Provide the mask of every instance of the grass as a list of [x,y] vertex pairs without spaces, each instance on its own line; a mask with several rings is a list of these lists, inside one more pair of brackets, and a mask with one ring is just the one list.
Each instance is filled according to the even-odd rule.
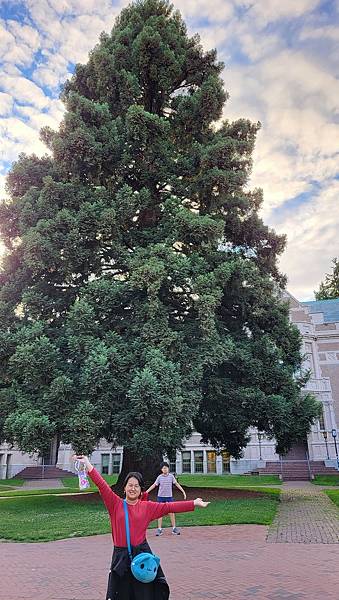
[[178,479],[181,485],[192,487],[205,487],[224,488],[245,487],[273,485],[281,485],[282,482],[277,475],[261,475],[259,476],[253,475],[190,475],[178,475]]
[[[65,487],[79,490],[79,481],[77,475],[76,477],[72,477],[64,478],[60,479]],[[118,475],[103,475],[103,477],[108,484],[111,485],[115,484],[118,478]],[[90,489],[97,489],[94,483],[89,479],[90,485]]]
[[2,491],[2,487],[0,493],[0,498],[24,497],[29,496],[52,495],[58,495],[68,493],[74,493],[80,490],[76,490],[73,488],[38,489],[26,490],[14,490],[11,488],[7,491]]
[[316,475],[314,480],[311,482],[316,485],[333,486],[339,486],[339,472],[338,475]]
[[10,479],[0,479],[0,485],[2,490],[2,486],[7,487],[18,487],[23,485],[24,481],[23,479],[17,478],[14,478]]
[[[70,500],[64,497],[42,494],[38,496],[17,497],[0,500],[0,539],[28,542],[48,541],[74,537],[80,537],[106,533],[110,532],[110,525],[106,510],[100,500],[87,503]],[[215,500],[204,510],[198,509],[193,513],[177,514],[177,526],[242,524],[246,523],[267,525],[271,523],[276,513],[279,497],[279,490],[274,489],[263,492],[263,497],[259,497],[231,500]]]
[[332,501],[333,502],[339,507],[339,490],[326,490],[326,492],[325,492]]

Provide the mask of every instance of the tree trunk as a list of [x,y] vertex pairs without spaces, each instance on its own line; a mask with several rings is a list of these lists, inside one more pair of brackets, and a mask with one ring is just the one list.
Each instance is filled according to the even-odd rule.
[[58,460],[58,454],[60,443],[60,435],[56,434],[51,442],[49,450],[43,455],[44,463],[46,465],[56,465],[56,464]]
[[143,475],[145,487],[146,490],[151,484],[153,484],[157,476],[160,472],[160,466],[163,459],[162,454],[151,453],[152,455],[142,458],[141,457],[124,448],[123,455],[123,459],[122,468],[118,478],[117,482],[113,487],[115,492],[121,494],[123,491],[123,483],[128,473],[132,471],[138,471]]

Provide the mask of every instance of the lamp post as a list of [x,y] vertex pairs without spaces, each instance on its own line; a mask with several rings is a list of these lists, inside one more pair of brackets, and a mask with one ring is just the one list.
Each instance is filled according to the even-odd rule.
[[261,462],[262,458],[261,447],[261,442],[263,435],[262,431],[257,433],[259,445],[259,459]]
[[332,436],[334,440],[335,450],[337,462],[337,467],[339,471],[339,464],[338,451],[336,439],[337,435],[337,431],[334,427],[331,432]]
[[326,431],[321,432],[323,433],[324,440],[325,442],[327,455],[327,459],[329,459],[329,455],[328,444],[327,439],[328,441],[328,432]]

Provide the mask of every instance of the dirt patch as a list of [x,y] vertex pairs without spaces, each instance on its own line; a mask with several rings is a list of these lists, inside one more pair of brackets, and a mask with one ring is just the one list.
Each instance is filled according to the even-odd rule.
[[[193,500],[198,497],[200,497],[207,501],[226,499],[226,500],[233,499],[250,499],[268,496],[264,492],[254,491],[242,488],[235,489],[221,488],[204,488],[184,487],[187,496],[187,500]],[[67,496],[63,497],[71,501],[82,502],[97,502],[101,501],[99,492],[93,493],[82,493],[78,495]],[[174,496],[174,500],[182,500],[184,496],[179,492],[175,491]],[[150,500],[156,501],[156,496],[153,491],[149,496]]]

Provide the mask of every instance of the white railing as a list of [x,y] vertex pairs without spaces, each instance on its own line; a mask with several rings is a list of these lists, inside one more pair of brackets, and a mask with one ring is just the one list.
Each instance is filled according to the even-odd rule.
[[326,377],[322,378],[311,378],[307,383],[304,389],[308,391],[327,392],[331,392],[331,390],[330,379]]

